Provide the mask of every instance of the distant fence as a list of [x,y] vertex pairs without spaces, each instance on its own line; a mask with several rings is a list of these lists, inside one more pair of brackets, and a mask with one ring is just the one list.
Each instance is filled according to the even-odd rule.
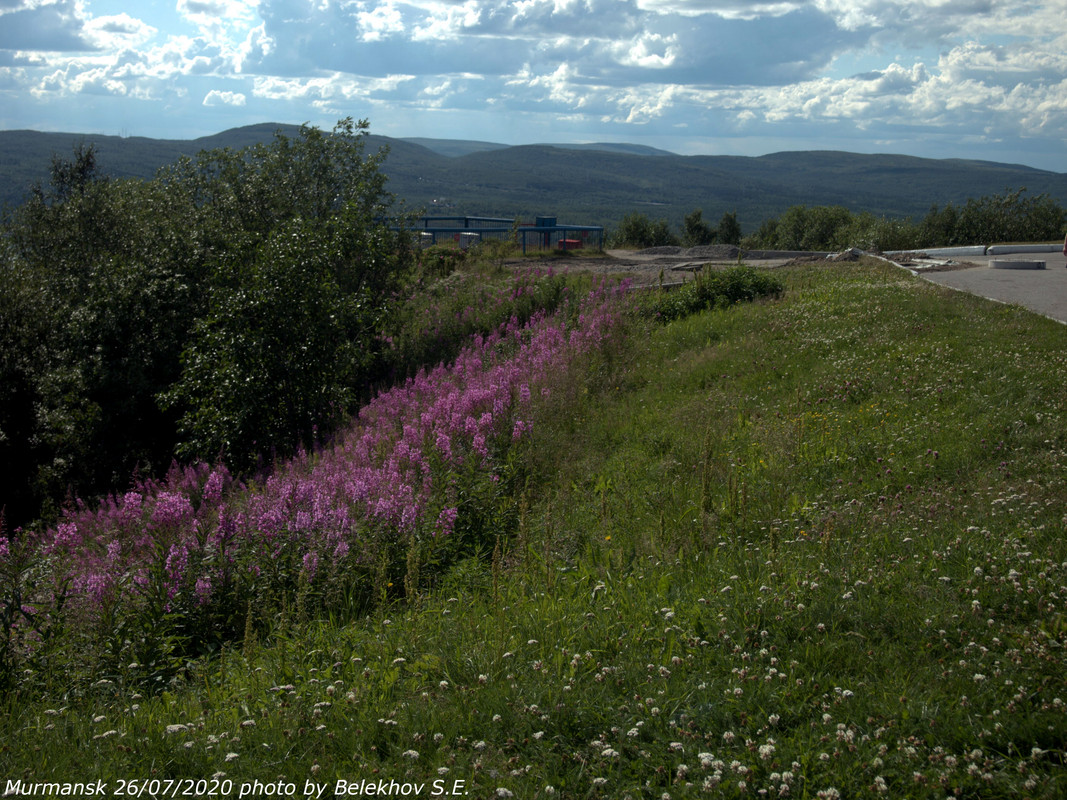
[[422,247],[453,242],[463,249],[488,239],[508,240],[513,238],[519,243],[524,254],[531,250],[549,250],[602,249],[604,242],[604,230],[602,226],[558,224],[555,217],[537,217],[534,223],[521,223],[513,219],[501,218],[461,216],[452,217],[428,216],[419,219],[415,225]]

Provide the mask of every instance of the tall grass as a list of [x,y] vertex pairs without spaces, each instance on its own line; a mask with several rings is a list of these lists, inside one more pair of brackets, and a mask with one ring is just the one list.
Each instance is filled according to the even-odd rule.
[[1057,798],[1067,792],[1066,547],[1062,535],[1067,509],[1060,481],[1067,458],[1064,328],[1022,310],[948,292],[879,262],[782,270],[783,294],[779,301],[725,306],[662,325],[634,328],[627,347],[581,361],[554,384],[521,444],[522,480],[503,493],[471,498],[483,510],[509,498],[509,520],[479,551],[460,554],[410,603],[389,597],[366,620],[349,624],[287,609],[266,635],[189,664],[155,692],[146,691],[133,668],[77,689],[37,672],[7,710],[0,773],[32,780],[207,778],[244,782],[290,780],[298,796],[309,779],[331,792],[365,779],[425,784],[419,796],[431,796],[435,779],[472,797],[906,797]]

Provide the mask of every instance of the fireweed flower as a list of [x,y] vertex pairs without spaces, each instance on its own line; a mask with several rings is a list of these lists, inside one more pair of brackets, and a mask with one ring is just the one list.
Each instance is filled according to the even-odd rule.
[[[235,581],[276,575],[283,557],[295,559],[309,580],[321,580],[346,564],[374,557],[376,536],[409,536],[413,539],[449,537],[460,517],[455,498],[457,474],[499,477],[501,458],[530,432],[530,404],[550,396],[571,362],[604,344],[619,327],[622,292],[600,286],[580,301],[577,315],[534,313],[524,325],[515,317],[491,332],[474,337],[452,363],[427,369],[373,399],[329,449],[299,454],[247,492],[223,468],[204,465],[172,469],[163,480],[139,484],[122,496],[107,498],[94,510],[80,503],[43,539],[43,550],[54,557],[57,577],[70,578],[71,606],[94,608],[105,602],[136,603],[153,581],[161,581],[172,611],[181,606],[183,592],[198,606],[222,600],[224,588]],[[524,292],[536,291],[532,278],[525,277]]]

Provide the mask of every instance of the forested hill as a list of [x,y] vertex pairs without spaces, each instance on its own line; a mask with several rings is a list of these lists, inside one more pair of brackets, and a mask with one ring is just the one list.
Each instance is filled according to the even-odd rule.
[[[938,160],[896,155],[868,155],[831,151],[785,152],[756,157],[722,156],[681,156],[639,146],[615,144],[507,146],[493,143],[426,139],[398,139],[370,134],[368,151],[387,145],[390,153],[383,169],[390,179],[389,189],[413,208],[425,208],[429,213],[531,217],[546,213],[574,223],[614,225],[634,210],[677,226],[686,214],[699,207],[709,219],[734,211],[746,232],[795,205],[839,205],[885,217],[923,217],[933,204],[962,203],[968,199],[1025,187],[1031,194],[1046,194],[1067,206],[1067,175],[1015,165],[957,159]],[[277,130],[292,137],[300,130],[296,126],[263,123],[192,140],[171,140],[26,131],[0,131],[0,204],[18,204],[34,181],[46,182],[53,155],[69,158],[78,144],[95,145],[99,170],[114,177],[151,177],[159,167],[205,149],[236,148],[269,140]]]

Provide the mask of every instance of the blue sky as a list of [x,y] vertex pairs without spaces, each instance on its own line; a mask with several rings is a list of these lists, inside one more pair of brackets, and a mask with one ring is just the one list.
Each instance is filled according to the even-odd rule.
[[0,129],[28,129],[188,139],[258,122],[306,123],[330,129],[342,117],[367,118],[372,132],[389,136],[473,139],[506,143],[615,141],[646,144],[685,154],[757,155],[785,150],[831,149],[1004,161],[1067,173],[1067,11],[1060,0],[505,0],[98,0],[0,0]]

